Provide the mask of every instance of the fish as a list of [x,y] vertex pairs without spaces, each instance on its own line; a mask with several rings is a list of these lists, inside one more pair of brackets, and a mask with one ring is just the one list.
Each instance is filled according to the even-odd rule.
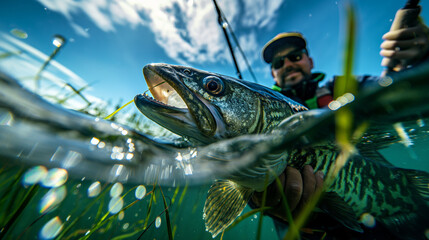
[[123,124],[62,107],[61,105],[51,103],[39,95],[22,86],[18,80],[0,71],[0,143],[0,162],[5,166],[15,165],[28,167],[40,165],[50,168],[64,168],[72,179],[90,179],[97,181],[168,186],[173,187],[180,185],[199,186],[210,183],[214,179],[222,176],[242,165],[248,165],[248,160],[240,164],[240,161],[228,162],[211,161],[204,153],[209,154],[211,146],[203,148],[197,148],[180,139],[167,139],[156,137]]
[[[218,161],[234,161],[234,157],[253,159],[249,165],[234,172],[222,179],[217,179],[208,191],[203,214],[207,231],[211,233],[213,238],[226,229],[242,212],[254,191],[262,191],[266,186],[266,178],[270,184],[288,165],[299,169],[306,165],[311,165],[315,171],[321,171],[326,174],[328,170],[335,162],[340,150],[333,140],[335,111],[327,109],[317,110],[310,110],[298,103],[264,86],[223,75],[188,67],[158,63],[146,65],[142,70],[152,96],[140,94],[135,97],[134,101],[138,109],[145,115],[160,125],[200,146],[212,146],[207,156]],[[327,187],[323,200],[319,207],[348,228],[358,232],[364,232],[364,227],[358,218],[367,212],[388,229],[406,239],[425,239],[424,233],[429,227],[429,188],[429,173],[422,171],[398,168],[390,164],[366,144],[367,150],[356,151],[347,162],[331,185]],[[391,92],[396,93],[404,89],[403,80],[389,88],[378,86],[364,93],[361,101],[357,100],[349,106],[356,115],[356,122],[363,122],[372,119],[376,129],[378,120],[383,119],[385,124],[405,119],[411,115],[408,108],[416,109],[415,105],[426,114],[428,109],[421,100],[403,95],[392,97]],[[386,104],[399,113],[387,115]],[[415,77],[417,86],[423,82],[422,78]],[[323,123],[326,128],[321,130],[314,127]],[[427,83],[423,88],[414,91],[423,91],[428,89]],[[369,100],[379,104],[368,105]],[[428,76],[427,70],[422,70],[424,75]],[[387,145],[378,143],[377,148]]]

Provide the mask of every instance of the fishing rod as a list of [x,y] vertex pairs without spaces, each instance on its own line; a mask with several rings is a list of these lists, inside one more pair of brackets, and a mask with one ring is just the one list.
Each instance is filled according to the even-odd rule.
[[213,0],[213,2],[215,6],[216,11],[218,15],[218,22],[222,29],[226,39],[231,55],[236,69],[237,73],[236,73],[239,79],[242,79],[242,76],[237,62],[235,56],[230,40],[226,29],[227,28],[227,24],[223,19],[219,6],[217,4],[216,0]]
[[[390,31],[392,31],[404,28],[417,26],[418,22],[418,18],[421,10],[421,6],[419,6],[419,0],[408,0],[403,8],[399,9],[396,13],[394,20],[391,26]],[[396,60],[388,58],[383,58],[381,65],[386,67],[382,74],[382,76],[386,75],[388,72],[397,71],[401,70],[402,68],[406,67],[400,60]]]
[[[248,61],[247,57],[245,56],[244,52],[240,46],[239,42],[236,37],[233,30],[232,30],[231,26],[228,21],[224,16],[223,18],[225,22],[226,22],[232,37],[238,48],[241,54],[242,55],[245,62],[251,75],[255,82],[255,83],[259,83],[258,82],[255,75],[254,74],[249,62]],[[222,16],[223,14],[221,10]]]

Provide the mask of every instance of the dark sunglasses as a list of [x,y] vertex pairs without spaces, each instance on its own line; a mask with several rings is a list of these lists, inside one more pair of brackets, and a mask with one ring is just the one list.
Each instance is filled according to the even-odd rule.
[[306,49],[300,49],[302,50],[297,50],[289,53],[283,56],[278,57],[273,59],[271,65],[273,69],[278,69],[282,67],[286,58],[290,61],[292,62],[296,62],[300,61],[303,57],[304,52],[306,55],[307,53]]

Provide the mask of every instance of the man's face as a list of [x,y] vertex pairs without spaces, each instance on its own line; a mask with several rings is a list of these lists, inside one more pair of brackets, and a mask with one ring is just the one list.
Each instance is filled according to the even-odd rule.
[[[280,50],[274,55],[273,59],[273,63],[277,62],[277,64],[273,64],[271,69],[272,75],[277,85],[283,88],[287,87],[291,87],[299,83],[305,79],[311,79],[311,71],[313,67],[313,60],[305,53],[300,50],[293,47],[288,47]],[[289,57],[283,57],[285,56],[291,56]],[[301,58],[298,56],[302,56]],[[284,59],[283,61],[280,59]]]

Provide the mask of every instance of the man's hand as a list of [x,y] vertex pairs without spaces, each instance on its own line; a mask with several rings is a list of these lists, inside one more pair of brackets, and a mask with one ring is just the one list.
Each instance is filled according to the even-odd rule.
[[[409,65],[415,64],[421,61],[428,55],[429,49],[429,30],[427,26],[420,22],[417,26],[409,28],[405,28],[388,32],[382,36],[384,40],[380,47],[381,47],[380,55],[387,58],[401,62],[401,67],[403,68]],[[383,59],[382,66],[387,66],[387,60]]]
[[[287,200],[287,203],[294,217],[296,217],[309,201],[316,191],[321,189],[323,186],[323,173],[319,171],[315,173],[313,169],[310,165],[306,165],[301,173],[296,169],[288,166],[283,173],[279,177],[279,179],[282,184],[283,190]],[[268,186],[267,191],[266,206],[270,206],[274,208],[265,212],[276,217],[277,217],[287,222],[286,213],[279,188],[275,180],[271,185]],[[261,206],[262,200],[263,192],[255,192],[252,197],[252,201],[258,206]]]

